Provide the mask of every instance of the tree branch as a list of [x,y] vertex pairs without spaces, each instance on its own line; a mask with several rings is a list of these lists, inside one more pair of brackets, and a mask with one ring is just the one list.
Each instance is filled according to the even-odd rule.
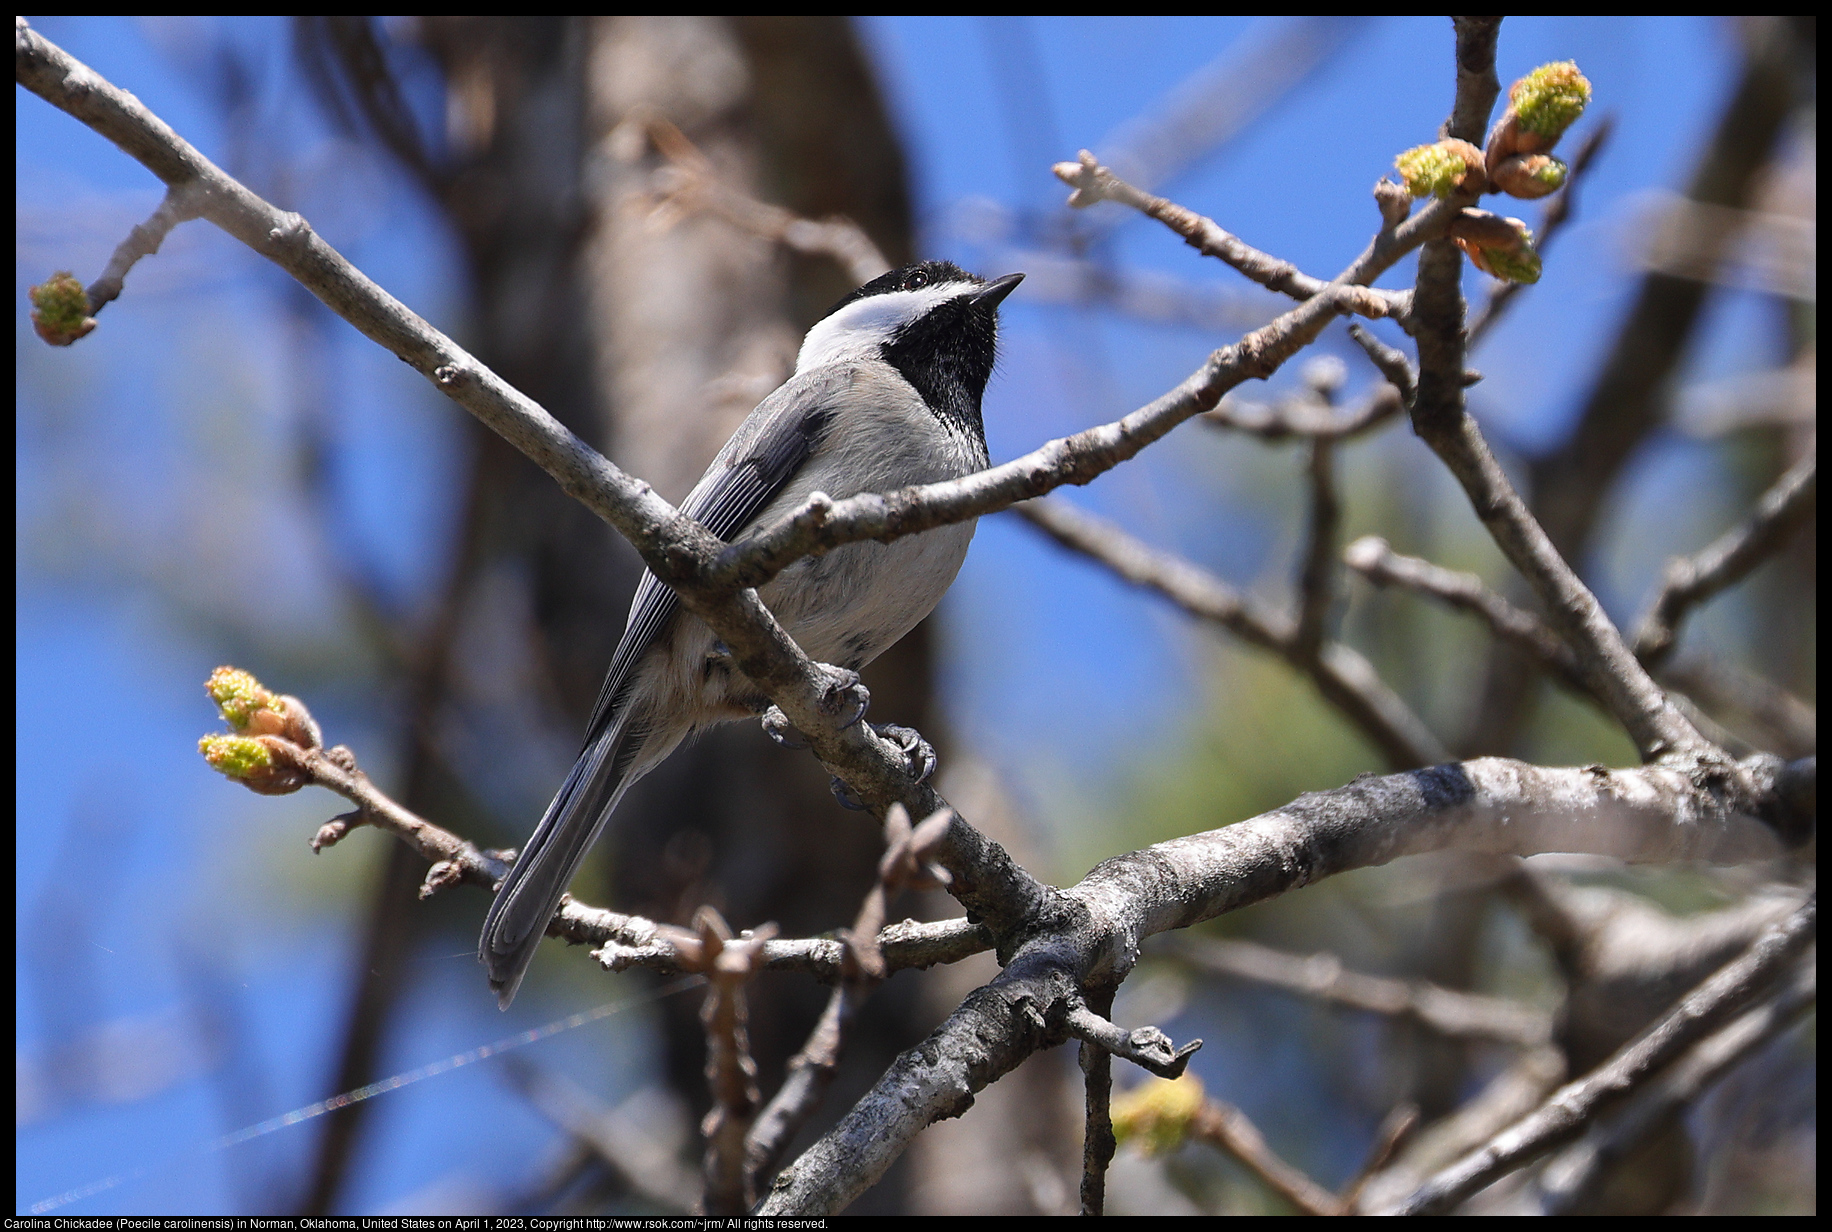
[[[1426,245],[1419,261],[1414,318],[1420,365],[1417,391],[1411,409],[1414,428],[1459,480],[1479,517],[1505,555],[1535,589],[1575,657],[1589,689],[1625,727],[1646,760],[1679,753],[1704,758],[1723,757],[1666,698],[1635,659],[1596,598],[1565,561],[1508,480],[1467,411],[1464,396],[1464,304],[1460,288],[1462,254],[1451,240],[1434,240]],[[1492,61],[1493,31],[1459,22],[1459,98],[1450,126],[1459,133],[1473,112],[1464,91],[1488,89],[1480,74],[1472,71],[1462,43],[1468,37],[1477,50],[1485,39]]]
[[1178,557],[1156,551],[1100,519],[1060,501],[1030,501],[1015,511],[1063,546],[1105,564],[1126,581],[1161,594],[1192,615],[1224,627],[1246,642],[1279,655],[1313,680],[1322,695],[1345,714],[1397,769],[1450,760],[1446,749],[1359,653],[1339,642],[1325,641],[1310,658],[1299,652],[1296,623],[1236,591],[1219,578]]
[[1191,1135],[1214,1146],[1239,1162],[1266,1186],[1295,1207],[1300,1214],[1311,1216],[1333,1216],[1345,1213],[1340,1199],[1272,1151],[1262,1134],[1242,1110],[1228,1103],[1209,1097],[1188,1126]]
[[1589,684],[1580,671],[1576,656],[1549,626],[1535,614],[1517,606],[1493,590],[1476,574],[1450,570],[1426,560],[1394,552],[1387,541],[1377,536],[1365,536],[1351,544],[1343,553],[1344,564],[1378,586],[1396,586],[1432,597],[1450,607],[1476,616],[1498,637],[1524,649],[1541,667],[1575,692],[1594,700]]
[[757,1210],[763,1214],[838,1212],[882,1176],[913,1136],[934,1121],[962,1113],[978,1090],[1009,1072],[1035,1050],[1061,1041],[1079,986],[1124,978],[1145,937],[1200,922],[1339,873],[1433,850],[1525,855],[1554,850],[1591,852],[1643,863],[1695,859],[1730,861],[1776,850],[1773,835],[1752,817],[1774,807],[1780,764],[1774,758],[1751,758],[1740,776],[1708,778],[1703,785],[1671,767],[1547,769],[1503,759],[1483,759],[1382,777],[1366,776],[1333,791],[1309,794],[1270,814],[1109,859],[1061,896],[1062,912],[1032,935],[993,981],[972,993],[926,1041],[902,1055],[837,1126],[784,1171]]
[[1692,1047],[1659,1078],[1640,1091],[1620,1114],[1594,1126],[1577,1142],[1550,1161],[1539,1182],[1541,1212],[1550,1215],[1566,1214],[1593,1201],[1597,1188],[1614,1174],[1615,1167],[1675,1118],[1691,1108],[1722,1078],[1770,1041],[1783,1034],[1816,1005],[1816,965],[1801,959],[1779,992]]
[[1668,1014],[1624,1046],[1605,1065],[1554,1093],[1540,1109],[1430,1180],[1388,1213],[1403,1215],[1443,1214],[1496,1180],[1582,1132],[1603,1111],[1646,1084],[1665,1067],[1779,982],[1816,937],[1816,894],[1790,916],[1767,929],[1748,950],[1693,990]]
[[1668,563],[1661,587],[1635,635],[1635,653],[1647,666],[1658,667],[1671,654],[1680,627],[1689,611],[1739,581],[1764,560],[1781,549],[1796,530],[1812,517],[1816,506],[1816,447],[1779,478],[1757,503],[1751,514],[1694,556],[1676,558]]
[[661,208],[711,214],[740,229],[805,255],[829,258],[841,267],[854,284],[865,284],[893,267],[862,227],[848,218],[808,219],[729,187],[717,177],[709,161],[676,126],[664,118],[652,115],[644,124],[648,137],[671,164],[656,176]]
[[1354,1009],[1410,1020],[1447,1038],[1498,1042],[1518,1047],[1543,1047],[1552,1041],[1551,1016],[1511,1000],[1449,989],[1426,981],[1374,976],[1347,970],[1333,954],[1296,955],[1244,941],[1187,938],[1171,951],[1180,959],[1209,974],[1247,980]]

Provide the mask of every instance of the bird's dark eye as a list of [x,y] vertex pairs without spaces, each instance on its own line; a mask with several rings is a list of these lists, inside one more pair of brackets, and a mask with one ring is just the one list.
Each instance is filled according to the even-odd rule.
[[929,284],[929,278],[926,272],[919,270],[910,274],[905,281],[905,289],[910,290],[918,290]]

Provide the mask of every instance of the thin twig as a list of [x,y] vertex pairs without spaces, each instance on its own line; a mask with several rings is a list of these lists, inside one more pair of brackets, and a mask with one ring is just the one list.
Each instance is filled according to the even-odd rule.
[[1341,1200],[1272,1151],[1261,1132],[1239,1108],[1211,1097],[1206,1100],[1189,1125],[1191,1135],[1220,1149],[1243,1165],[1264,1184],[1293,1205],[1301,1214],[1313,1216],[1332,1216],[1344,1213]]
[[656,178],[663,205],[686,212],[703,211],[741,229],[804,254],[828,258],[840,265],[854,284],[866,283],[891,269],[891,264],[863,228],[846,217],[811,220],[732,188],[718,179],[709,161],[674,124],[660,117],[650,117],[644,124],[651,141],[670,163]]
[[1450,607],[1473,615],[1484,621],[1496,636],[1525,650],[1541,667],[1571,689],[1586,697],[1593,696],[1572,651],[1542,619],[1533,613],[1515,605],[1489,587],[1477,574],[1451,570],[1420,558],[1399,554],[1379,536],[1366,536],[1353,542],[1343,553],[1344,564],[1377,586],[1395,586],[1432,597]]
[[[1367,536],[1351,544],[1342,555],[1346,565],[1379,586],[1395,586],[1426,596],[1483,620],[1497,637],[1518,647],[1557,682],[1591,704],[1603,705],[1579,670],[1576,657],[1552,627],[1535,614],[1510,602],[1472,573],[1449,570],[1422,559],[1397,553],[1379,536]],[[1779,686],[1751,673],[1694,655],[1662,665],[1655,674],[1670,698],[1705,735],[1720,746],[1739,739],[1718,724],[1734,716],[1756,728],[1755,743],[1790,759],[1809,755],[1816,747],[1815,709]]]
[[1209,974],[1247,980],[1359,1010],[1410,1020],[1446,1038],[1491,1041],[1518,1047],[1541,1047],[1552,1040],[1551,1016],[1511,1000],[1448,989],[1426,981],[1373,976],[1346,969],[1339,958],[1331,954],[1295,955],[1244,941],[1187,938],[1173,949],[1178,957]]
[[1816,708],[1774,682],[1737,665],[1720,662],[1694,651],[1664,665],[1660,679],[1692,697],[1697,703],[1725,721],[1737,718],[1756,729],[1759,745],[1790,759],[1808,756],[1816,751]]
[[1126,581],[1164,595],[1188,613],[1221,626],[1251,644],[1280,655],[1312,679],[1323,696],[1345,714],[1395,767],[1419,766],[1449,760],[1449,752],[1358,652],[1340,642],[1324,641],[1313,658],[1297,654],[1295,622],[1235,590],[1219,578],[1178,557],[1152,549],[1101,519],[1058,500],[1026,502],[1016,512],[1062,545],[1105,564]]
[[1370,1181],[1391,1163],[1400,1150],[1411,1140],[1421,1123],[1421,1109],[1415,1104],[1405,1102],[1392,1109],[1377,1129],[1366,1158],[1341,1195],[1341,1214],[1358,1214],[1362,1196]]
[[705,1214],[736,1215],[748,1210],[754,1199],[745,1165],[745,1141],[760,1099],[755,1064],[749,1053],[744,986],[759,969],[762,946],[776,930],[772,923],[736,938],[717,910],[704,905],[695,914],[693,931],[670,929],[690,968],[708,976],[708,992],[701,1011],[707,1054],[705,1073],[714,1104],[701,1125],[704,1140]]
[[[1081,1215],[1099,1216],[1104,1214],[1106,1173],[1118,1148],[1111,1115],[1112,1075],[1112,1053],[1089,1040],[1082,1040],[1078,1052],[1078,1062],[1084,1074],[1084,1128],[1083,1165],[1080,1189]],[[1111,1015],[1116,988],[1110,985],[1091,986],[1084,994],[1093,1011],[1102,1015]]]
[[942,812],[913,827],[902,805],[893,805],[886,818],[887,848],[878,865],[878,876],[865,897],[851,929],[842,940],[841,981],[802,1049],[790,1060],[784,1084],[757,1118],[745,1141],[747,1180],[754,1191],[765,1186],[792,1140],[818,1108],[837,1073],[849,1024],[889,972],[879,945],[888,898],[903,889],[942,887],[947,874],[929,863],[949,825],[950,813]]
[[1796,957],[1812,945],[1816,935],[1816,894],[1786,919],[1771,926],[1744,953],[1695,988],[1674,1009],[1622,1047],[1601,1067],[1555,1092],[1538,1110],[1430,1179],[1389,1213],[1405,1215],[1445,1214],[1488,1185],[1584,1131],[1599,1114],[1650,1082],[1662,1069],[1788,976]]
[[1636,1096],[1620,1114],[1599,1125],[1549,1162],[1539,1181],[1541,1212],[1552,1216],[1589,1206],[1601,1184],[1614,1174],[1617,1165],[1686,1110],[1694,1108],[1718,1081],[1765,1045],[1790,1029],[1816,1004],[1816,964],[1801,959],[1795,973],[1777,994],[1698,1043],[1663,1075]]
[[686,1214],[698,1197],[699,1182],[681,1163],[672,1146],[653,1123],[640,1123],[626,1108],[604,1107],[595,1097],[561,1075],[536,1066],[514,1055],[504,1059],[508,1076],[536,1111],[585,1147],[628,1191],[665,1210]]
[[154,213],[144,222],[135,226],[115,250],[102,274],[86,288],[90,316],[121,295],[127,275],[139,260],[157,253],[165,238],[176,226],[199,216],[195,185],[176,185],[168,189]]
[[1337,547],[1342,511],[1335,487],[1333,460],[1334,445],[1328,438],[1319,437],[1311,440],[1308,472],[1310,500],[1306,540],[1298,577],[1298,609],[1291,641],[1292,652],[1299,663],[1315,663],[1324,642],[1328,617],[1336,599]]
[[1196,421],[1215,428],[1251,433],[1271,442],[1294,438],[1340,440],[1362,434],[1384,424],[1402,410],[1402,402],[1394,390],[1383,385],[1367,394],[1351,407],[1338,411],[1303,397],[1290,397],[1270,405],[1228,397],[1214,409],[1198,416]]
[[1690,610],[1739,581],[1763,561],[1784,547],[1794,532],[1812,517],[1816,506],[1816,447],[1786,472],[1766,491],[1748,516],[1695,555],[1670,560],[1660,588],[1635,634],[1634,645],[1637,656],[1650,667],[1659,667],[1672,652],[1681,625]]

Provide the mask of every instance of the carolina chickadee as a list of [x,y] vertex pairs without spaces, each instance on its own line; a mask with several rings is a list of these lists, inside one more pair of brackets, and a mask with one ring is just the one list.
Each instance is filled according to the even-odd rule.
[[[997,307],[1024,277],[1014,273],[987,283],[948,262],[924,262],[885,274],[850,293],[806,334],[793,376],[748,415],[680,508],[727,541],[792,510],[818,490],[836,499],[956,478],[988,465],[980,402],[995,362]],[[699,728],[760,714],[768,698],[731,666],[730,656],[701,621],[680,610],[677,595],[645,571],[595,707],[582,753],[495,895],[483,928],[479,953],[502,1008],[508,1008],[569,882],[625,792]],[[894,541],[854,543],[795,563],[759,590],[760,597],[809,657],[855,671],[889,648],[931,612],[957,574],[975,529],[971,520]]]

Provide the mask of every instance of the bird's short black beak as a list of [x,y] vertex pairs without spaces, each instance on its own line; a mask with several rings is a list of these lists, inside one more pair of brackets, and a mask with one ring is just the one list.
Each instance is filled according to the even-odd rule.
[[1022,273],[1013,273],[993,280],[971,297],[972,304],[989,311],[996,308],[1018,285],[1026,276]]

